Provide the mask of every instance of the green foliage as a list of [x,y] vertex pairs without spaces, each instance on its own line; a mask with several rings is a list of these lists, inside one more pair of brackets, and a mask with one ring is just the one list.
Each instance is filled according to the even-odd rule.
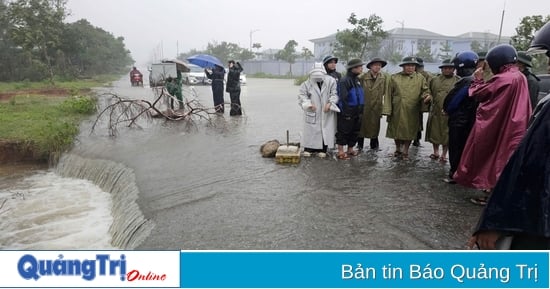
[[38,81],[46,79],[53,83],[59,79],[74,79],[80,77],[87,77],[102,73],[117,73],[126,72],[127,68],[133,61],[130,56],[130,52],[125,48],[122,37],[115,38],[112,34],[92,26],[87,20],[80,20],[74,23],[64,23],[66,12],[65,8],[66,0],[16,0],[12,1],[0,1],[0,62],[2,66],[0,73],[0,81],[19,81],[23,80]]
[[34,60],[38,60],[46,67],[50,81],[53,81],[54,71],[53,73],[52,55],[59,47],[62,33],[64,25],[63,21],[66,14],[64,6],[65,0],[18,0],[10,3],[7,12],[9,18],[8,35],[15,45],[19,46],[25,51],[32,55]]
[[53,85],[47,81],[37,82],[33,82],[26,80],[19,82],[0,82],[0,92],[7,92],[21,90],[39,90],[51,88],[68,89],[75,92],[69,93],[72,95],[77,95],[81,93],[80,91],[96,87],[103,86],[110,82],[120,78],[120,75],[99,75],[92,78],[80,80],[72,81],[62,81],[57,78],[55,85]]
[[0,102],[0,109],[0,139],[25,143],[32,149],[36,158],[47,161],[51,153],[63,151],[71,146],[78,132],[79,125],[81,120],[88,115],[88,112],[84,113],[78,112],[83,106],[84,101],[79,100],[67,106],[65,100],[61,98],[57,98],[34,96],[18,96],[7,102]]
[[262,46],[261,43],[254,43],[252,46],[252,48],[257,49],[257,50],[261,49]]
[[[222,63],[226,63],[230,60],[244,60],[240,58],[243,56],[250,57],[248,54],[243,54],[244,49],[238,46],[238,44],[226,42],[225,40],[220,43],[215,41],[208,44],[206,50],[203,52],[217,57]],[[253,54],[252,57],[253,59]]]
[[511,37],[511,45],[515,47],[518,51],[523,51],[527,50],[534,37],[535,32],[539,30],[546,22],[550,21],[550,14],[544,17],[541,15],[536,15],[532,16],[527,16],[522,18],[519,25],[515,30],[517,34]]
[[286,44],[284,48],[276,53],[275,58],[279,60],[283,60],[291,64],[295,63],[295,61],[298,55],[297,56],[296,48],[299,44],[294,40],[289,40]]
[[298,55],[297,56],[296,48],[299,44],[294,40],[289,40],[283,49],[277,52],[275,56],[276,60],[282,60],[288,63],[289,63],[290,70],[290,76],[292,76],[292,64],[296,62],[295,61]]
[[309,76],[310,75],[303,75],[305,76],[301,76],[296,78],[295,77],[294,84],[298,86],[302,84],[303,83],[308,80]]
[[[550,15],[546,15],[544,18],[542,15],[534,15],[522,18],[518,27],[516,27],[516,35],[511,37],[511,45],[515,47],[519,51],[526,51],[529,47],[534,37],[535,32],[539,30],[546,23],[550,20]],[[533,64],[532,71],[536,73],[546,73],[548,60],[545,55],[535,55],[532,62]]]
[[428,40],[420,39],[419,38],[417,47],[418,51],[417,50],[416,56],[421,58],[426,62],[434,62],[434,58],[431,49],[431,40]]
[[306,60],[308,60],[314,57],[314,53],[313,55],[312,51],[305,47],[302,47],[302,51],[301,56]]
[[438,54],[438,56],[440,60],[451,59],[453,55],[452,54],[453,49],[450,41],[444,41],[446,42],[441,42],[441,46],[440,51],[442,52]]
[[92,26],[87,20],[82,19],[70,24],[67,24],[63,34],[63,39],[62,44],[63,48],[63,53],[59,60],[65,66],[69,68],[65,70],[64,74],[75,77],[80,76],[88,76],[100,74],[125,72],[127,66],[133,63],[129,51],[125,49],[124,38],[120,37],[116,38],[111,34],[100,28]]
[[382,41],[388,36],[387,32],[382,29],[383,19],[375,14],[370,15],[368,18],[357,19],[355,13],[352,13],[348,19],[349,23],[355,27],[352,29],[347,29],[337,32],[336,37],[336,42],[334,45],[334,55],[342,59],[358,58],[363,59],[371,58],[379,54],[380,52]]
[[475,40],[473,40],[470,45],[470,49],[473,51],[477,53],[482,52],[487,52],[493,47],[497,45],[496,39],[495,41],[486,40],[481,43],[479,41]]
[[246,49],[242,49],[241,53],[235,59],[242,61],[251,60],[249,59],[254,59],[255,55],[251,50]]
[[94,98],[87,96],[72,96],[64,101],[60,106],[61,109],[65,111],[71,113],[84,114],[91,114],[96,112],[96,101]]
[[177,59],[184,61],[189,57],[198,54],[209,54],[215,56],[223,63],[227,63],[229,60],[244,61],[252,59],[255,57],[254,53],[248,49],[242,48],[237,44],[224,41],[220,43],[215,41],[208,44],[207,48],[203,50],[192,49],[187,52],[181,53],[177,56]]
[[404,56],[401,48],[399,45],[400,42],[397,40],[393,40],[388,41],[381,52],[382,57],[388,61],[390,63],[395,64],[400,63]]
[[293,78],[289,75],[276,75],[268,74],[263,72],[259,72],[257,73],[251,74],[247,74],[247,77],[252,78],[261,78],[278,79],[291,79]]

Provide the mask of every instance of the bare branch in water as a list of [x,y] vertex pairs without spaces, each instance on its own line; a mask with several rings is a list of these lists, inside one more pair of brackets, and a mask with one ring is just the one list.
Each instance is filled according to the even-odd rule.
[[179,107],[179,102],[176,97],[170,95],[164,87],[160,89],[154,87],[155,95],[154,100],[150,101],[141,99],[126,99],[112,93],[104,93],[100,97],[109,101],[108,105],[100,111],[90,131],[94,132],[101,120],[106,120],[109,135],[116,136],[118,127],[123,125],[129,127],[140,127],[138,120],[150,120],[153,118],[163,118],[168,121],[184,121],[194,125],[196,121],[205,120],[212,123],[212,115],[216,114],[215,109],[211,107],[205,107],[197,98],[197,93],[193,88],[186,90],[185,95],[187,96],[183,101],[183,107],[179,109],[172,109],[170,104]]

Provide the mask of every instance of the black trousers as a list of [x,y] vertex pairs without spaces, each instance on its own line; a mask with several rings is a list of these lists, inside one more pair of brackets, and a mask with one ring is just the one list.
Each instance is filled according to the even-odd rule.
[[219,79],[214,79],[212,83],[213,99],[214,104],[216,112],[224,113],[224,87],[223,80]]
[[240,88],[239,90],[231,91],[228,93],[230,94],[231,106],[230,115],[242,115],[241,105],[240,98]]
[[463,126],[459,127],[453,126],[449,126],[449,141],[448,146],[450,169],[449,174],[449,178],[453,179],[452,178],[454,174],[458,167],[460,160],[462,154],[468,137],[471,130],[471,126]]
[[338,113],[337,122],[336,143],[339,145],[347,145],[348,147],[352,147],[356,144],[358,137],[361,125],[361,118],[360,111],[363,111],[359,106],[347,108],[345,111]]

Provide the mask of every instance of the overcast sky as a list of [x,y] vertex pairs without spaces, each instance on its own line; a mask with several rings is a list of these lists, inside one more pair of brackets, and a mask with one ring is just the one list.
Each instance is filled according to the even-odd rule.
[[298,48],[306,47],[313,50],[313,44],[308,40],[326,36],[336,32],[340,29],[352,28],[346,21],[352,12],[359,18],[366,18],[372,14],[380,16],[384,21],[383,28],[387,30],[403,25],[407,28],[420,28],[444,35],[453,36],[468,32],[490,32],[498,35],[502,12],[505,11],[502,35],[511,37],[523,16],[550,15],[550,5],[548,0],[410,0],[406,1],[402,0],[338,0],[276,0],[272,1],[250,0],[68,0],[67,7],[71,15],[66,19],[69,23],[84,18],[94,25],[112,33],[115,37],[124,36],[126,45],[139,66],[144,66],[155,57],[174,58],[177,52],[185,52],[191,49],[204,49],[209,42],[230,42],[246,48],[250,47],[250,36],[252,31],[252,43],[261,43],[262,49],[271,48],[283,48],[286,43],[292,39],[298,42]]

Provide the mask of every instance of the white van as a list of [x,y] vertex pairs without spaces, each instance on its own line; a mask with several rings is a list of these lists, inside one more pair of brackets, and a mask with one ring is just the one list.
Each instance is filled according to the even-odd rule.
[[183,73],[182,78],[183,83],[187,84],[188,85],[203,85],[210,84],[211,80],[207,78],[206,73],[205,75],[204,69],[196,65],[191,64],[187,64],[190,70],[191,71]]

